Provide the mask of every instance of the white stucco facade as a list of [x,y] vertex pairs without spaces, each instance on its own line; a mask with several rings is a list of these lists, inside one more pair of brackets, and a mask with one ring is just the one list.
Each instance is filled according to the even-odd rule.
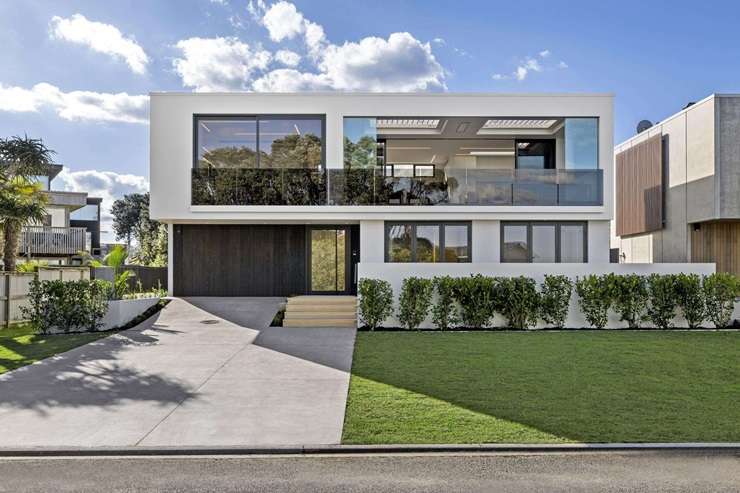
[[[582,221],[587,223],[587,262],[604,263],[609,261],[610,223],[613,213],[613,96],[609,94],[423,94],[313,93],[287,94],[244,93],[152,93],[150,105],[150,154],[151,218],[168,224],[171,240],[174,225],[201,224],[356,224],[360,231],[360,264],[385,262],[384,241],[385,221],[465,221],[471,224],[471,264],[493,264],[501,261],[501,221]],[[328,169],[341,169],[344,161],[344,118],[349,117],[385,116],[416,118],[472,117],[533,119],[586,117],[598,119],[598,167],[603,173],[603,204],[592,206],[434,205],[312,205],[308,206],[222,205],[192,205],[191,200],[191,170],[194,165],[194,118],[199,115],[320,115],[324,120],[324,166]],[[562,164],[563,142],[559,139],[557,145],[558,168]],[[170,240],[170,286],[173,286],[173,248]]]

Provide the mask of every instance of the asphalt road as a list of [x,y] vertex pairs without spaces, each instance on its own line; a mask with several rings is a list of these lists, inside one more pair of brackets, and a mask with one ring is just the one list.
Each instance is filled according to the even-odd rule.
[[740,454],[630,452],[626,453],[580,453],[448,455],[241,457],[7,459],[0,460],[0,491],[18,492],[33,491],[88,491],[92,492],[141,491],[220,491],[309,492],[317,491],[370,492],[466,492],[515,491],[519,492],[606,491],[736,492],[740,490]]

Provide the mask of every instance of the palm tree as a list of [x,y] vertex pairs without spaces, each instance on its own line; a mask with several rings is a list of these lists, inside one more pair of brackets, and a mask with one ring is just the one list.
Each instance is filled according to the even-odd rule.
[[30,222],[42,222],[46,214],[45,206],[47,201],[46,195],[42,193],[38,184],[32,183],[21,177],[14,177],[2,183],[0,191],[0,220],[2,224],[5,240],[3,252],[5,271],[12,271],[16,270],[16,258],[18,251],[18,241],[23,226]]
[[113,268],[114,279],[113,284],[113,295],[114,299],[121,299],[128,289],[128,279],[134,276],[134,272],[130,270],[123,270],[128,256],[126,249],[121,245],[116,245],[103,259],[103,265]]
[[45,195],[40,192],[39,187],[28,182],[32,177],[46,174],[53,163],[52,157],[55,152],[45,146],[41,140],[24,137],[14,136],[7,139],[0,139],[0,222],[2,223],[4,242],[3,254],[5,270],[15,270],[18,242],[22,227],[32,221],[40,222],[44,219],[46,199]]

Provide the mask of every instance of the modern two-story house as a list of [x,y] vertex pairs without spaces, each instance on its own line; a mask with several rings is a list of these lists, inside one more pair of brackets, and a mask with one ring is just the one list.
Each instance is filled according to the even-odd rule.
[[173,295],[236,296],[285,296],[299,294],[355,294],[360,263],[413,263],[420,273],[434,265],[455,263],[480,264],[528,263],[571,264],[608,263],[612,194],[612,95],[572,95],[297,93],[152,93],[151,98],[150,133],[151,217],[169,225],[169,286]]
[[716,264],[716,270],[740,275],[740,95],[714,94],[653,125],[645,121],[638,134],[615,147],[616,193],[616,210],[612,240],[612,245],[621,262],[632,263],[699,262]]
[[35,181],[39,183],[47,198],[46,215],[43,223],[25,226],[21,233],[19,244],[19,256],[23,259],[43,260],[52,264],[69,264],[82,250],[98,256],[100,252],[100,212],[101,198],[91,197],[85,192],[74,192],[54,190],[52,186],[53,179],[63,170],[63,165],[51,165],[47,174],[35,177]]

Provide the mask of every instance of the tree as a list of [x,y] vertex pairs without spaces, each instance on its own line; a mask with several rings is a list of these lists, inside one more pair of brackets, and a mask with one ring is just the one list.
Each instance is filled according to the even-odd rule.
[[132,237],[136,240],[138,247],[135,253],[131,255],[131,260],[141,265],[158,266],[165,266],[167,262],[167,230],[165,225],[151,219],[149,215],[149,193],[142,194],[129,194],[114,202],[111,212],[114,217],[113,225],[117,239],[125,239],[130,247]]
[[2,222],[5,240],[3,249],[4,267],[5,271],[15,271],[19,239],[23,226],[31,222],[42,222],[46,213],[45,205],[47,200],[46,196],[42,193],[38,184],[32,183],[21,177],[15,177],[3,183],[0,193],[0,218]]
[[148,194],[133,193],[125,195],[122,199],[115,200],[110,211],[113,216],[113,227],[117,240],[125,239],[127,243],[127,250],[130,250],[132,237],[141,215],[144,208],[148,209]]
[[41,192],[39,186],[31,182],[32,177],[48,174],[49,168],[53,163],[52,157],[55,152],[44,145],[42,140],[25,137],[14,136],[6,139],[0,139],[0,219],[2,223],[4,243],[3,251],[4,269],[10,271],[15,270],[18,242],[23,226],[33,221],[41,222],[45,215],[46,196]]

